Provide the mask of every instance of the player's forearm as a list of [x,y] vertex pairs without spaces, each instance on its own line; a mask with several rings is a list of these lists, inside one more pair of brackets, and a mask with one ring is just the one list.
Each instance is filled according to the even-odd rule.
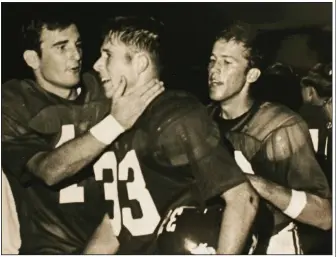
[[[306,201],[304,207],[300,213],[295,219],[299,221],[325,230],[329,230],[332,225],[332,213],[331,204],[329,199],[325,199],[315,195],[306,192]],[[285,211],[289,205],[292,197],[292,193],[291,189],[282,186],[275,183],[262,178],[258,176],[248,175],[252,185],[260,195],[263,198],[268,201],[281,210]]]
[[257,211],[259,200],[257,194],[253,191],[248,183],[243,183],[245,184],[240,185],[225,194],[229,193],[231,195],[223,195],[223,197],[226,202],[226,206],[223,214],[220,232],[218,245],[217,252],[219,254],[241,254],[245,246],[247,237],[250,233],[252,225],[254,221]]
[[66,143],[50,152],[39,153],[32,158],[28,163],[28,169],[35,175],[43,180],[48,185],[54,185],[66,178],[73,176],[100,154],[106,146],[93,137],[89,132],[83,135]]
[[48,185],[52,185],[56,184],[64,179],[72,176],[79,172],[80,170],[91,162],[104,150],[106,146],[112,143],[124,130],[112,116],[108,115],[108,116],[92,128],[86,133],[74,139],[67,142],[50,152],[46,153],[37,153],[28,163],[28,169],[34,174],[41,179]]
[[119,242],[113,231],[113,229],[109,219],[108,214],[106,214],[101,224],[97,228],[92,236],[89,241],[83,252],[83,254],[114,254],[118,251],[119,247]]

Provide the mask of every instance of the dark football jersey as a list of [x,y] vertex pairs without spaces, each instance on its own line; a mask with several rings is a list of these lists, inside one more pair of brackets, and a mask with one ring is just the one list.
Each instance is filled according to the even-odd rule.
[[[227,125],[227,121],[219,117],[220,111],[218,105],[213,105],[209,106],[210,113],[218,123],[223,133],[233,146],[235,153],[235,159],[244,172],[255,174],[286,187],[298,190],[303,190],[325,198],[331,198],[331,193],[326,178],[316,160],[313,148],[313,144],[306,124],[300,116],[284,106],[278,105],[267,102],[265,103],[257,103],[252,107],[248,113],[237,119],[236,124]],[[290,222],[290,218],[277,209],[271,208],[274,215],[274,233],[280,230]]]
[[[103,180],[105,185],[105,195],[112,223],[121,245],[119,253],[126,254],[137,254],[148,253],[148,247],[154,238],[160,222],[170,209],[193,202],[200,203],[218,195],[246,181],[245,177],[228,151],[219,142],[219,135],[217,126],[210,118],[205,107],[195,98],[186,93],[173,91],[163,93],[153,101],[136,123],[132,129],[121,135],[109,150],[103,154],[95,165],[95,172],[97,180]],[[186,192],[192,192],[192,197],[173,205],[175,201]]]
[[[313,106],[307,104],[302,106],[299,113],[306,122],[308,126],[310,134],[312,138],[314,148],[316,155],[316,157],[326,176],[330,187],[332,188],[333,179],[332,158],[332,123],[327,120],[321,107]],[[323,231],[308,225],[299,224],[300,240],[303,241],[304,253],[309,254],[332,254],[332,247],[333,243],[332,234],[332,230],[327,231]]]
[[39,152],[49,151],[86,131],[106,115],[109,107],[99,85],[91,74],[84,74],[80,95],[75,101],[69,101],[46,92],[31,80],[12,80],[2,85],[2,166],[9,179],[16,202],[20,224],[22,243],[20,253],[27,254],[68,254],[82,251],[93,232],[100,223],[106,211],[102,186],[95,182],[94,175],[91,168],[81,171],[78,175],[50,188],[26,170],[26,165],[30,158]]
[[308,105],[304,105],[300,110],[300,114],[308,125],[311,136],[313,141],[314,149],[316,153],[317,159],[322,167],[329,182],[330,187],[332,184],[332,123],[327,120],[323,111],[321,107],[319,107]]

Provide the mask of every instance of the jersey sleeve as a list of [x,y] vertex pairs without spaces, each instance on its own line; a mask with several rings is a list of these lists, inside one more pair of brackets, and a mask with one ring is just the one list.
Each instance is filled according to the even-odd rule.
[[264,176],[273,181],[297,190],[303,190],[321,197],[328,198],[332,195],[331,194],[326,178],[321,168],[316,160],[312,142],[307,125],[302,120],[287,126],[282,126],[272,133],[265,141],[263,149],[259,155],[263,159],[258,161],[264,166],[259,168],[264,169]]
[[206,200],[215,196],[221,194],[238,185],[246,181],[246,178],[227,148],[222,143],[217,125],[210,118],[205,107],[200,104],[193,106],[190,104],[186,109],[182,105],[179,109],[178,115],[167,118],[170,123],[162,131],[159,138],[159,143],[165,155],[165,159],[168,159],[173,166],[179,166],[186,164],[190,167],[197,186],[203,199]]
[[30,173],[26,171],[26,165],[33,156],[39,152],[49,151],[52,150],[52,147],[48,140],[37,133],[32,131],[20,122],[19,122],[12,117],[5,113],[2,113],[2,165],[5,172],[9,172],[12,174],[23,183],[27,182],[32,178]]

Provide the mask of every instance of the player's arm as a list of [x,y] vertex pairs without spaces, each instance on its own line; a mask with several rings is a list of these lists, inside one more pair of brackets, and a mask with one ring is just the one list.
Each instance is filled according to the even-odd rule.
[[199,107],[194,107],[192,111],[188,112],[175,120],[175,124],[171,126],[171,130],[181,143],[189,160],[192,165],[193,174],[203,199],[209,199],[215,196],[222,196],[226,203],[225,209],[223,213],[220,232],[217,252],[220,254],[241,254],[245,244],[256,215],[258,206],[258,196],[228,150],[220,142],[218,129],[215,123],[211,120],[206,111]]
[[246,242],[247,237],[251,231],[251,227],[255,219],[259,202],[259,198],[248,182],[245,182],[234,187],[223,193],[221,197],[225,200],[226,206],[222,218],[217,253],[220,254],[241,254]]
[[248,181],[246,177],[236,163],[233,157],[225,147],[219,144],[202,158],[197,160],[198,170],[202,174],[200,177],[200,187],[206,200],[211,196],[220,195],[226,204],[222,216],[217,252],[219,254],[241,254],[246,244],[247,238],[250,234],[252,226],[256,216],[259,202],[259,197]]
[[265,150],[269,165],[268,167],[272,172],[277,173],[284,172],[287,186],[282,186],[278,183],[257,176],[249,175],[248,176],[253,186],[261,196],[281,210],[290,217],[301,222],[326,230],[330,229],[332,225],[332,210],[330,198],[330,192],[328,184],[324,174],[315,158],[310,136],[307,127],[296,124],[285,128],[278,129],[267,141],[265,145]]
[[103,219],[101,223],[96,229],[93,235],[92,235],[83,252],[83,254],[114,254],[118,251],[119,247],[119,242],[113,230],[108,214],[106,214]]
[[27,167],[30,172],[44,181],[48,185],[54,185],[66,178],[73,176],[92,161],[104,150],[106,146],[110,144],[123,132],[131,127],[147,106],[163,89],[162,85],[155,81],[137,88],[137,90],[123,96],[125,86],[118,89],[112,101],[111,110],[110,114],[84,134],[74,139],[67,142],[56,149],[46,152],[38,152],[27,162]]
[[332,223],[332,212],[330,200],[304,191],[293,191],[289,188],[284,187],[280,185],[256,175],[247,175],[249,178],[253,186],[264,199],[270,202],[286,214],[286,209],[293,210],[287,214],[292,218],[304,223],[326,230],[331,229]]
[[[94,135],[88,132],[67,142],[61,146],[48,152],[38,152],[28,161],[27,166],[28,170],[37,177],[43,180],[48,185],[54,185],[63,180],[74,175],[89,163],[103,151],[108,144],[106,144],[97,139]],[[102,125],[106,128],[105,137],[108,133],[111,139],[115,138],[124,131],[117,122],[108,124],[103,121],[97,124]]]

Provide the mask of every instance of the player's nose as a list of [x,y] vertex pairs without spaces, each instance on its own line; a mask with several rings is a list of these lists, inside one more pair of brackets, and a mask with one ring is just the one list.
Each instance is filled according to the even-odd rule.
[[101,58],[100,58],[94,63],[93,68],[95,71],[100,72],[101,70],[102,65],[101,62]]

